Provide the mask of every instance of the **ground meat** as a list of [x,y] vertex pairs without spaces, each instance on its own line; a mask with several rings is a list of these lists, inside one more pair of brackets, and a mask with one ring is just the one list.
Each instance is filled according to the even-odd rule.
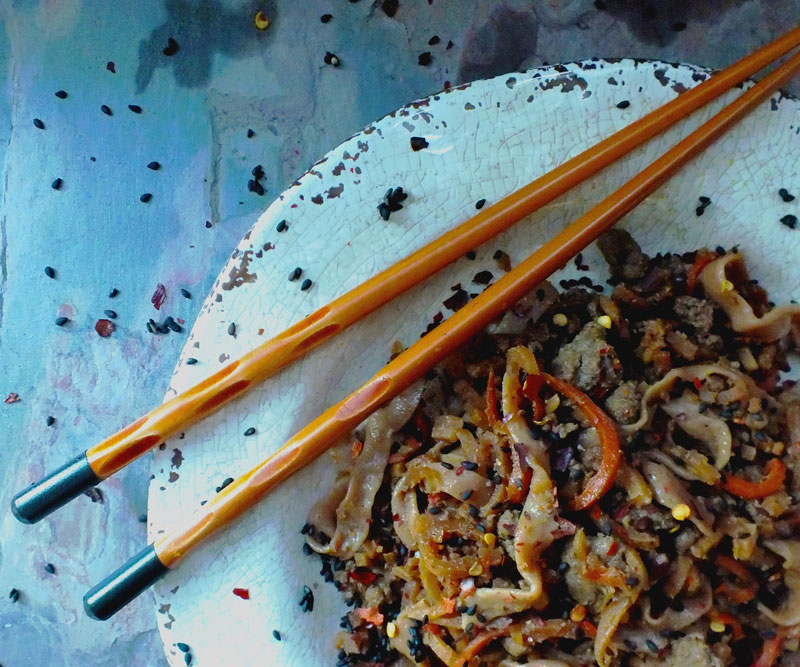
[[675,299],[674,306],[675,313],[683,323],[690,325],[698,332],[709,333],[713,323],[714,307],[709,301],[691,296],[681,296]]
[[600,236],[597,242],[600,249],[609,266],[611,275],[613,279],[629,281],[639,279],[645,274],[650,262],[649,257],[641,251],[640,247],[626,231],[619,229],[611,229]]
[[576,385],[584,391],[588,391],[599,385],[606,388],[616,386],[620,379],[621,365],[614,349],[605,340],[606,330],[595,322],[588,322],[571,342],[562,346],[553,362],[553,371],[558,377]]
[[637,420],[639,413],[641,394],[635,382],[629,381],[621,384],[612,392],[606,400],[606,408],[612,418],[621,424],[631,424]]
[[670,652],[665,656],[654,657],[638,663],[643,667],[724,667],[724,663],[711,652],[709,645],[703,636],[698,633],[693,633],[682,638],[672,641]]

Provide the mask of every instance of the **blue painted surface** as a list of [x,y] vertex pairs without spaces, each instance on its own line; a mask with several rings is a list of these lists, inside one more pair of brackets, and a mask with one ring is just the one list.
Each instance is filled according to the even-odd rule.
[[[656,18],[645,21],[622,0],[608,0],[603,12],[588,1],[402,0],[393,19],[380,10],[380,3],[313,0],[308,2],[154,1],[111,3],[95,0],[7,0],[0,4],[0,373],[0,399],[15,391],[20,402],[0,405],[0,507],[7,508],[14,491],[129,422],[160,401],[185,335],[154,336],[144,329],[148,318],[181,317],[190,328],[201,302],[236,243],[275,196],[324,153],[364,125],[411,100],[470,79],[532,65],[600,55],[654,57],[720,67],[783,31],[800,18],[800,8],[775,7],[765,1],[744,3],[708,2],[682,16],[671,16],[656,2]],[[104,625],[86,619],[79,603],[85,590],[145,544],[145,526],[136,519],[144,512],[149,459],[145,458],[102,486],[102,504],[83,497],[35,527],[18,525],[7,510],[0,511],[0,662],[6,667],[26,665],[164,665],[151,604],[146,598]],[[112,337],[99,338],[93,326],[106,308],[118,312]],[[264,166],[264,198],[247,191],[247,182],[256,163]],[[268,31],[258,32],[251,20],[260,7],[273,19]],[[149,301],[158,283],[166,285],[167,299],[159,312]],[[322,63],[326,50],[336,53],[343,65],[335,69]],[[174,57],[161,53],[171,35],[180,45]],[[424,50],[433,53],[432,65],[420,68],[416,60]],[[22,593],[15,605],[6,596],[12,586]],[[62,314],[72,321],[61,329],[53,321]],[[54,281],[43,274],[47,264],[57,270]],[[322,25],[318,16],[329,11],[334,20]],[[64,179],[61,191],[49,187],[56,177]],[[163,166],[156,172],[145,166],[154,159]],[[133,114],[126,105],[140,104],[143,114]],[[54,576],[43,569],[48,561],[57,567]],[[139,202],[142,193],[153,193],[150,203]],[[674,30],[679,19],[688,23],[685,31]],[[190,300],[179,295],[182,286],[194,295]],[[69,95],[63,101],[53,94],[63,88]],[[45,130],[34,128],[34,117],[44,121]]]

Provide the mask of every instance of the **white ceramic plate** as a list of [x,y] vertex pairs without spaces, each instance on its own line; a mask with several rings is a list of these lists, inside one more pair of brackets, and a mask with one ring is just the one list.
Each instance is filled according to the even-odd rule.
[[[490,204],[708,76],[704,69],[652,62],[600,61],[548,67],[477,82],[412,104],[380,120],[332,151],[273,203],[239,245],[203,307],[172,380],[168,396],[187,387],[470,216],[481,198]],[[287,437],[373,374],[387,360],[392,342],[413,343],[437,313],[449,314],[442,303],[456,283],[478,292],[471,279],[480,269],[501,273],[491,255],[501,247],[517,262],[707,118],[724,103],[723,99],[479,249],[475,261],[465,258],[344,333],[156,452],[149,498],[149,539],[179,524],[228,477],[238,476],[279,447]],[[245,518],[195,552],[155,587],[157,618],[171,665],[185,664],[174,642],[190,644],[196,665],[333,665],[336,660],[333,640],[345,608],[339,594],[318,575],[319,560],[303,556],[300,531],[311,503],[328,489],[333,476],[324,458],[285,484]],[[800,195],[795,157],[800,153],[798,102],[778,96],[767,102],[630,214],[623,223],[648,252],[740,245],[751,268],[778,302],[797,295],[800,233],[778,223],[783,214],[798,212],[798,201],[786,204],[776,194],[781,186]],[[388,188],[399,186],[410,194],[403,209],[385,223],[375,209]],[[315,590],[314,612],[302,613],[298,605],[304,584]],[[298,265],[314,285],[306,292],[286,277]],[[583,255],[600,280],[604,278],[600,254],[593,247]],[[714,202],[700,218],[694,213],[701,194]],[[410,147],[411,136],[424,137],[430,146],[415,153]],[[233,587],[249,588],[249,601],[233,595]],[[289,230],[276,232],[277,222],[286,219]],[[242,435],[249,426],[258,429],[255,436]],[[272,629],[281,631],[281,643],[272,638]],[[186,366],[187,356],[200,361]]]

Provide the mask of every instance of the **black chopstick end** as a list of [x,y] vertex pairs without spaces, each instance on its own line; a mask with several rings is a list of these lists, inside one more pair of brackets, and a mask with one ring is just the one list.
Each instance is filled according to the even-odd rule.
[[87,592],[83,599],[85,611],[90,618],[103,621],[108,619],[134,599],[166,574],[170,570],[160,561],[153,545],[151,544],[110,575]]
[[84,453],[17,494],[13,499],[11,505],[11,511],[18,520],[26,524],[31,524],[35,523],[101,481],[91,467]]

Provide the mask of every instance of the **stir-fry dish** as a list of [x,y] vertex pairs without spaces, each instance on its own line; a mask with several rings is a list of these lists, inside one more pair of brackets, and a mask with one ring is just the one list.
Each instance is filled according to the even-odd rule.
[[587,280],[562,281],[563,291],[544,283],[479,336],[367,420],[334,454],[342,470],[334,488],[313,510],[304,530],[308,547],[322,556],[322,574],[343,594],[350,611],[342,618],[336,665],[563,666],[594,665],[698,667],[800,665],[800,386],[783,375],[800,339],[800,305],[773,305],[764,289],[747,275],[743,253],[721,249],[647,256],[627,233],[614,229],[598,241],[610,269],[611,296]]

